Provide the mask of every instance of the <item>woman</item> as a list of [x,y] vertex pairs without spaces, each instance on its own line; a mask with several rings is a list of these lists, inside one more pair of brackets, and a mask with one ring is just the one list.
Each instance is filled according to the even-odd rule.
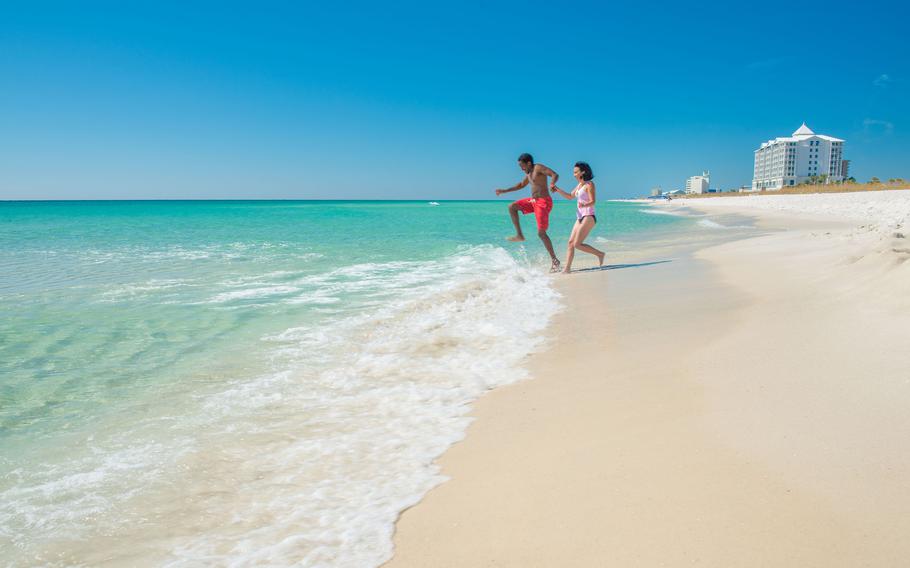
[[605,253],[583,242],[597,223],[594,208],[596,200],[596,191],[591,168],[586,162],[577,162],[574,167],[573,174],[579,184],[569,193],[553,185],[552,192],[560,194],[567,199],[577,199],[578,205],[576,215],[577,219],[570,236],[566,255],[567,259],[563,273],[570,273],[575,249],[589,253],[597,257],[599,266],[603,265]]

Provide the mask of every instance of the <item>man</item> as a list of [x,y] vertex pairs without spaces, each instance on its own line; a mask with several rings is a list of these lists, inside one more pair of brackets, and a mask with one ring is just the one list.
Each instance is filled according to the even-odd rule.
[[552,178],[549,189],[554,188],[558,179],[558,174],[543,164],[535,164],[530,154],[524,153],[518,159],[519,166],[526,175],[523,180],[514,186],[506,189],[495,189],[496,196],[506,193],[520,190],[530,183],[531,187],[531,197],[518,200],[509,205],[510,215],[516,230],[516,235],[506,239],[516,243],[525,240],[522,232],[518,214],[519,210],[522,214],[534,213],[537,222],[538,234],[552,260],[551,272],[557,272],[561,263],[556,256],[550,239],[547,234],[549,214],[554,204],[548,190],[548,176]]

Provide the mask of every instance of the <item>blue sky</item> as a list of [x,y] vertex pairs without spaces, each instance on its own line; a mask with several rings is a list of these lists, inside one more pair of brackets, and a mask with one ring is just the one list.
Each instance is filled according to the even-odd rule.
[[515,157],[526,150],[567,178],[576,159],[592,163],[601,191],[612,197],[643,194],[651,187],[680,188],[686,177],[710,168],[714,185],[727,188],[751,182],[753,150],[765,139],[792,133],[804,120],[817,132],[845,138],[854,176],[910,177],[910,47],[905,26],[910,10],[901,2],[758,3],[755,14],[729,2],[677,3],[512,3],[432,2],[356,3],[297,2],[9,3],[0,1],[0,199],[161,198],[489,198],[493,189],[520,180]]

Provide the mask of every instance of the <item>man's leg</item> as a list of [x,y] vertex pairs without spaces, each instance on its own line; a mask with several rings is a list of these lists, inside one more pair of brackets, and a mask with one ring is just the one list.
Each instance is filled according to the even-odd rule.
[[513,202],[509,207],[509,212],[514,226],[516,230],[516,235],[512,237],[508,237],[507,240],[514,242],[524,241],[525,239],[522,232],[519,219],[519,212],[518,205]]
[[545,247],[551,258],[551,272],[556,272],[560,266],[560,262],[556,256],[552,243],[547,233],[549,222],[549,214],[552,207],[552,200],[537,199],[534,203],[535,207],[535,215],[538,227],[538,235]]
[[538,231],[538,235],[545,247],[551,258],[553,268],[558,267],[560,262],[555,254],[551,240],[548,235],[545,229],[541,229]]

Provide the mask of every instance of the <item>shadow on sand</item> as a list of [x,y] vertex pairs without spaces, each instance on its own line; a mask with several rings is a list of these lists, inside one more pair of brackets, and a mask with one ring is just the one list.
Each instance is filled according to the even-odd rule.
[[621,264],[603,265],[603,266],[572,270],[572,273],[581,272],[590,272],[599,271],[620,269],[640,267],[648,266],[672,262],[672,260],[661,260],[659,261],[654,261],[641,263],[627,264]]

